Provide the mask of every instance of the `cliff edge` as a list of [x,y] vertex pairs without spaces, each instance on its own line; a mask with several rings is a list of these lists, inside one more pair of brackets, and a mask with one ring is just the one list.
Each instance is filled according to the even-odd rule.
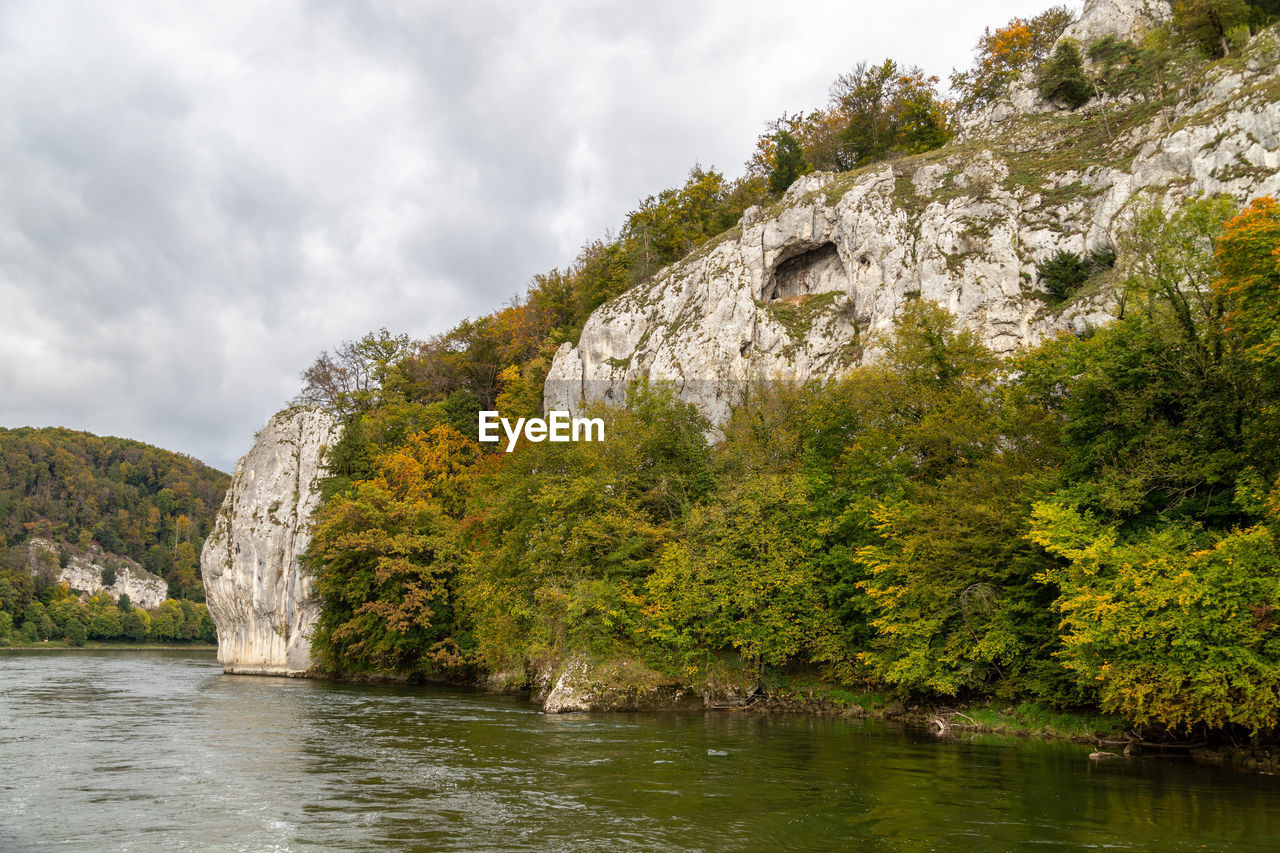
[[234,477],[200,558],[208,609],[218,631],[218,659],[227,673],[300,676],[312,670],[310,638],[320,608],[309,578],[300,570],[299,557],[309,544],[311,515],[319,504],[318,482],[324,475],[324,454],[339,438],[340,428],[334,416],[317,408],[292,408],[276,414],[261,432],[253,448],[238,462]]
[[[1115,252],[1135,202],[1171,204],[1196,195],[1228,195],[1240,202],[1280,191],[1280,42],[1273,28],[1260,34],[1233,60],[1191,72],[1164,101],[1143,92],[1109,94],[1075,110],[1041,100],[1032,89],[1019,89],[1027,103],[999,103],[943,148],[838,174],[814,173],[800,177],[774,205],[748,210],[737,227],[594,311],[576,343],[562,343],[545,380],[545,408],[577,411],[594,400],[622,405],[628,385],[637,380],[669,381],[678,395],[716,423],[724,421],[748,382],[834,378],[878,358],[878,342],[908,299],[925,298],[946,307],[998,354],[1008,354],[1065,330],[1083,334],[1113,318],[1115,286],[1101,279],[1064,302],[1051,298],[1039,266],[1059,253]],[[1096,0],[1071,31],[1078,36],[1127,35],[1164,13],[1165,4],[1142,0]]]

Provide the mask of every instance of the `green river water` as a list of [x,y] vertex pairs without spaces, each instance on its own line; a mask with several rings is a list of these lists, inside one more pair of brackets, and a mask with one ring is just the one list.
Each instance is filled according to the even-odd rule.
[[362,685],[222,675],[211,651],[0,651],[0,850],[762,850],[1280,850],[1280,782],[1275,778],[1152,758],[1090,763],[1086,746],[991,739],[939,741],[927,733],[873,722],[729,713],[544,715],[522,700],[454,690]]

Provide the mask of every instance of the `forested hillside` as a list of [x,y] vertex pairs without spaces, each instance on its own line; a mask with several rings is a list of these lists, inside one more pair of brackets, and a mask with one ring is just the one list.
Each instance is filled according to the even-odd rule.
[[76,545],[82,551],[95,542],[106,552],[130,557],[169,582],[171,597],[203,600],[199,571],[199,553],[231,478],[189,457],[127,439],[102,437],[61,428],[0,429],[0,546],[13,552],[6,564],[26,566],[24,542],[35,535]]

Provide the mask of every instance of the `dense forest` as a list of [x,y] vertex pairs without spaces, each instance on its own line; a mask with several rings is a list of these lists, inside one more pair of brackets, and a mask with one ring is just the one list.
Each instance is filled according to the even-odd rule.
[[[212,639],[212,625],[204,611],[199,554],[231,478],[189,457],[131,440],[98,436],[61,428],[0,429],[0,598],[0,640],[14,633],[24,639],[149,639],[171,640]],[[45,553],[29,554],[25,543],[35,536],[59,542],[64,566],[67,553],[89,554],[98,550],[132,559],[167,582],[170,601],[163,606],[164,614],[148,613],[102,594],[82,603],[56,582],[57,566],[34,572]]]
[[980,109],[1029,73],[1047,96],[1079,104],[1107,90],[1172,104],[1183,82],[1236,49],[1278,12],[1267,4],[1194,0],[1139,44],[1114,40],[1049,50],[1071,17],[1061,8],[985,33],[973,69],[952,76],[953,101],[942,99],[935,80],[887,61],[838,78],[829,108],[771,123],[741,180],[696,168],[685,186],[645,199],[613,240],[588,244],[572,269],[535,276],[524,300],[424,343],[381,331],[322,355],[304,375],[303,399],[335,410],[345,419],[306,562],[324,598],[314,651],[328,670],[436,677],[507,671],[575,655],[638,661],[694,683],[726,671],[818,673],[828,683],[889,691],[905,697],[1028,700],[1059,708],[1097,707],[1157,729],[1273,729],[1280,724],[1280,457],[1280,206],[1273,200],[1192,199],[1174,210],[1141,201],[1114,249],[1088,256],[1060,253],[1040,264],[1046,302],[1060,303],[1081,288],[1108,290],[1121,315],[1114,324],[1000,361],[936,304],[910,300],[883,347],[888,357],[827,384],[763,383],[750,388],[712,444],[705,419],[658,384],[633,387],[625,409],[598,408],[610,440],[597,444],[524,443],[508,456],[476,442],[476,411],[495,407],[510,418],[540,414],[542,381],[555,346],[574,338],[592,309],[732,224],[748,204],[768,203],[809,168],[845,169],[942,145],[960,113]]

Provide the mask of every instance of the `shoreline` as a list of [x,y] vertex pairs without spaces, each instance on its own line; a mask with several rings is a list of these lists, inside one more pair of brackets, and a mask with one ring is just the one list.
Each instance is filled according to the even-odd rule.
[[218,644],[197,642],[183,643],[158,643],[144,642],[140,643],[101,641],[88,641],[80,646],[73,646],[65,641],[52,640],[32,643],[11,643],[0,646],[0,652],[11,650],[27,651],[32,650],[55,651],[118,650],[135,651],[178,650],[207,650],[216,652]]
[[1145,740],[1120,718],[1094,709],[1057,710],[1031,702],[1000,701],[992,698],[950,704],[910,703],[879,693],[858,693],[823,683],[805,682],[775,688],[768,693],[745,701],[713,703],[706,694],[699,694],[700,702],[689,702],[691,689],[662,691],[675,701],[664,702],[632,693],[622,701],[607,701],[569,711],[547,711],[544,706],[546,695],[535,687],[499,685],[483,677],[471,679],[422,679],[369,672],[345,674],[315,672],[301,677],[351,684],[393,684],[401,686],[457,687],[519,698],[548,713],[652,713],[785,715],[893,722],[930,735],[941,743],[980,735],[1016,741],[1058,742],[1093,747],[1092,754],[1082,754],[1082,759],[1101,762],[1148,758],[1171,759],[1238,771],[1280,776],[1280,744],[1261,743],[1241,748],[1226,733],[1217,733],[1218,741]]
[[[546,711],[536,689],[499,687],[486,679],[419,679],[382,673],[326,673],[316,671],[295,677],[349,684],[471,688],[488,694],[517,696],[548,713],[670,712],[800,716],[890,721],[906,725],[944,742],[972,736],[988,736],[1026,741],[1064,742],[1096,748],[1089,758],[1098,761],[1144,757],[1172,758],[1209,766],[1268,775],[1280,775],[1280,744],[1258,743],[1242,747],[1224,735],[1224,742],[1145,741],[1118,717],[1090,709],[1059,711],[1032,702],[1010,703],[990,699],[951,704],[911,703],[873,692],[859,693],[821,683],[806,681],[777,687],[765,694],[732,703],[688,702],[606,703],[569,711]],[[60,640],[0,645],[0,653],[7,651],[217,651],[216,643],[138,643],[91,641],[77,647]]]

